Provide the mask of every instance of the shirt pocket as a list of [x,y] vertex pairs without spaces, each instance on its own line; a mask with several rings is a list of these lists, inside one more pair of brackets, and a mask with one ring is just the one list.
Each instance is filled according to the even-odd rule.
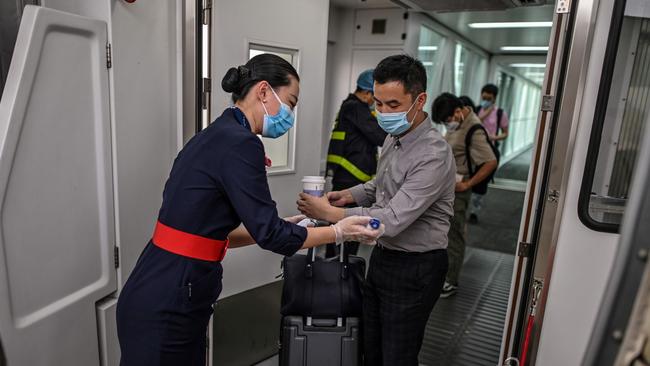
[[392,196],[398,191],[404,182],[406,178],[406,174],[408,170],[407,161],[404,159],[402,159],[398,156],[393,156],[384,169],[385,178],[383,187],[380,187]]

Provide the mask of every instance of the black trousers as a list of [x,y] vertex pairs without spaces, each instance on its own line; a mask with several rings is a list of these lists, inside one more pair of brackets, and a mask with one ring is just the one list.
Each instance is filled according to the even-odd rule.
[[368,275],[364,288],[363,318],[364,322],[364,365],[369,366],[417,366],[419,352],[422,344],[425,328],[430,314],[440,294],[448,267],[447,251],[443,249],[422,253],[411,253],[389,250],[377,246],[371,257]]
[[213,312],[212,307],[221,291],[222,266],[220,262],[208,262],[185,257],[168,252],[150,243],[145,248],[119,297],[117,307],[117,329],[121,352],[120,366],[205,366],[206,352],[206,332],[209,319]]

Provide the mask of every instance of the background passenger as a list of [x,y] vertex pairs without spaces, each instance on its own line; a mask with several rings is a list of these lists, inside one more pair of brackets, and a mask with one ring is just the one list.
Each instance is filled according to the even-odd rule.
[[[496,101],[499,89],[495,84],[486,84],[481,91],[481,101],[477,111],[478,116],[487,132],[490,139],[498,150],[501,141],[505,140],[508,136],[509,132],[509,119],[507,113],[501,108],[496,105]],[[482,207],[482,202],[484,195],[472,194],[470,210],[469,222],[473,224],[478,223],[478,216]]]
[[[374,104],[373,91],[373,68],[362,72],[358,77],[356,90],[344,100],[337,115],[328,149],[327,164],[328,175],[332,177],[333,191],[340,191],[369,181],[376,174],[378,154],[378,147],[382,146],[387,135],[378,124],[370,108]],[[345,250],[351,254],[356,254],[359,243],[348,243]],[[327,247],[327,256],[333,256],[335,252],[335,244]]]
[[[480,128],[472,133],[468,156],[466,149],[466,137],[474,125],[482,125],[476,114],[464,106],[459,98],[449,93],[444,93],[435,99],[432,105],[432,119],[444,123],[447,129],[446,139],[451,147],[456,163],[457,174],[462,179],[456,183],[455,188],[454,214],[451,220],[451,227],[449,231],[449,271],[440,297],[446,298],[454,294],[458,287],[460,274],[463,262],[466,243],[465,228],[466,215],[472,191],[473,186],[485,180],[496,169],[497,161],[484,129]],[[474,167],[479,167],[475,174],[471,177],[468,165],[470,161]]]

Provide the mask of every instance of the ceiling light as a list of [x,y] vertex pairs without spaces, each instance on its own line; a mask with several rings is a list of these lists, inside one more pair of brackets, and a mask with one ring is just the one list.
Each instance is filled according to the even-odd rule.
[[552,27],[552,21],[536,21],[534,22],[496,22],[474,23],[470,23],[467,25],[471,28],[480,29],[487,29],[510,28],[548,28]]
[[549,47],[547,46],[502,46],[501,49],[503,51],[548,51]]
[[543,72],[525,72],[525,74],[524,75],[528,77],[542,77],[546,74]]
[[509,65],[511,66],[509,67],[520,68],[545,68],[546,66],[546,64],[540,63],[514,63]]
[[423,51],[435,51],[439,48],[436,46],[420,46],[419,45],[418,50]]
[[425,66],[433,66],[434,64],[433,62],[429,62],[426,61],[422,62],[422,65]]

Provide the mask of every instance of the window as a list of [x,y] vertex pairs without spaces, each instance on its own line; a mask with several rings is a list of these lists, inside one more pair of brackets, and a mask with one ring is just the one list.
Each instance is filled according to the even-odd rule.
[[439,77],[436,73],[439,69],[439,56],[443,43],[444,38],[440,35],[432,30],[424,26],[422,26],[420,30],[420,36],[418,50],[418,58],[422,63],[425,68],[427,75],[427,84],[426,91],[429,96],[425,110],[430,110],[430,106],[433,99],[432,96],[439,92],[440,86],[433,83]]
[[640,137],[650,115],[650,19],[639,17],[642,12],[629,12],[635,16],[628,16],[629,6],[634,6],[635,1],[629,1],[625,10],[625,2],[616,1],[602,75],[593,124],[579,203],[579,215],[584,224],[595,230],[610,232],[617,232],[624,212],[640,146]]
[[[517,68],[506,71],[500,67],[497,76],[497,85],[499,88],[499,93],[497,97],[497,105],[507,113],[509,121],[509,137],[499,144],[499,148],[501,152],[501,162],[507,162],[512,158],[516,157],[522,153],[529,150],[533,144],[537,126],[537,120],[539,108],[541,101],[541,90],[540,85],[532,81],[526,77],[521,77],[522,73]],[[500,176],[500,177],[510,179],[510,177]],[[516,69],[517,73],[511,71]]]
[[455,91],[456,95],[461,95],[465,94],[464,87],[465,66],[467,62],[468,51],[460,44],[456,44],[455,50],[454,65],[454,83]]
[[473,100],[477,101],[476,96],[478,96],[483,82],[487,76],[487,58],[471,50],[461,43],[456,43],[453,62],[453,81],[454,93],[459,96],[466,95],[470,96]]
[[[294,171],[295,130],[298,124],[298,111],[296,107],[296,121],[294,127],[286,134],[276,139],[260,137],[264,145],[266,154],[272,162],[272,167],[268,169],[269,174],[276,174]],[[260,54],[268,53],[276,55],[286,60],[298,70],[298,51],[293,49],[277,47],[259,44],[249,43],[249,59]]]

